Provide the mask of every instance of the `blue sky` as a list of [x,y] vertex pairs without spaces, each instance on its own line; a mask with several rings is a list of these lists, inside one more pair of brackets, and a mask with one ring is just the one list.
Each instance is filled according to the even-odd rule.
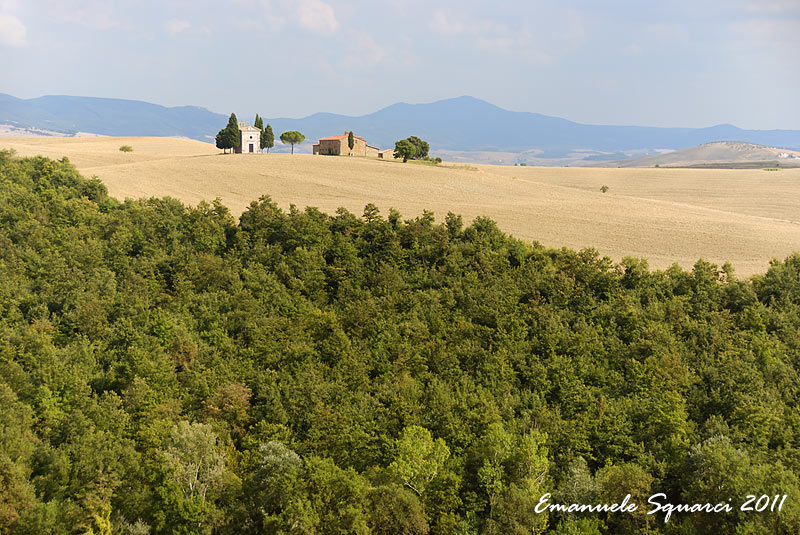
[[397,102],[427,102],[468,94],[512,110],[538,112],[588,123],[699,127],[728,122],[744,128],[800,128],[800,0],[584,1],[541,2],[537,1],[495,2],[397,0],[392,2],[349,0],[150,0],[128,1],[76,0],[0,0],[0,91],[27,98],[50,93],[139,99],[166,105],[199,105],[224,114],[232,111],[249,120],[251,115],[299,117],[320,111],[360,115]]

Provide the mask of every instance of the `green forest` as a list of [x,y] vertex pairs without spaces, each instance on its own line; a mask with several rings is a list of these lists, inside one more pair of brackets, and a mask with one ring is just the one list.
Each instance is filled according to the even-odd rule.
[[[281,210],[267,195],[253,202],[237,221],[219,201],[189,207],[172,198],[115,201],[99,180],[83,178],[67,159],[23,158],[2,150],[0,160],[0,534],[301,534],[305,535],[632,534],[795,534],[800,532],[800,254],[774,262],[763,275],[738,280],[730,266],[698,261],[692,269],[651,270],[644,260],[628,258],[616,263],[592,250],[554,249],[513,239],[484,217],[466,225],[452,212],[439,222],[430,211],[412,219],[368,205],[360,215],[341,209],[330,215],[313,208]],[[614,503],[628,495],[643,507],[632,513],[535,512],[535,506],[545,492],[557,503]],[[662,492],[674,503],[733,503],[731,513],[647,514],[647,497]],[[740,511],[747,495],[788,496],[780,511]]]

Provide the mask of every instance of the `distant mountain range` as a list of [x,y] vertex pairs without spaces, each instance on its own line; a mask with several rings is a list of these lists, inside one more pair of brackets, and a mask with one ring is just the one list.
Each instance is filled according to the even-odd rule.
[[[307,136],[306,150],[315,139],[351,130],[366,138],[371,145],[390,148],[397,139],[415,135],[430,142],[432,151],[469,151],[525,153],[535,160],[575,159],[614,160],[636,153],[646,154],[657,149],[680,149],[715,141],[743,141],[767,146],[800,149],[800,130],[744,130],[728,124],[702,128],[669,128],[630,126],[587,125],[535,113],[509,111],[473,97],[464,96],[426,104],[397,103],[370,114],[356,117],[325,113],[317,113],[301,119],[281,118],[264,119],[272,125],[276,135],[285,130],[299,130]],[[114,136],[179,136],[208,141],[227,123],[227,116],[194,106],[166,107],[139,101],[85,97],[47,96],[31,99],[21,99],[0,93],[0,123],[16,127],[68,133],[86,132]]]
[[133,136],[186,137],[208,142],[227,122],[227,117],[195,106],[167,107],[140,101],[87,97],[63,96],[47,96],[31,99],[20,99],[0,92],[0,124],[7,124],[22,129],[35,129],[70,134],[81,132],[112,136]]

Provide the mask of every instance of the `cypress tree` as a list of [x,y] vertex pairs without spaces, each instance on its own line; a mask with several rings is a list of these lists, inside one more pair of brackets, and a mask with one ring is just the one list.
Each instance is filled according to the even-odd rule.
[[226,128],[226,140],[228,143],[228,148],[236,149],[240,148],[241,140],[241,132],[238,125],[238,120],[235,113],[231,113],[228,124]]
[[259,147],[262,151],[265,147],[265,133],[264,131],[263,120],[257,113],[254,122],[254,126],[260,130],[259,141]]
[[350,131],[348,135],[348,146],[350,150],[351,153],[355,144],[353,131]]
[[264,143],[264,147],[267,148],[267,151],[273,147],[274,147],[274,134],[271,125],[267,124],[264,131],[264,135],[262,135],[262,142]]
[[224,155],[228,147],[226,135],[226,129],[223,129],[218,132],[215,139],[216,143],[216,147],[222,149]]

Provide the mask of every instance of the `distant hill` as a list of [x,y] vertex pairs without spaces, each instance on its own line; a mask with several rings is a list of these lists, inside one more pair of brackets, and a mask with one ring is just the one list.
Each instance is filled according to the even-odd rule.
[[414,134],[430,142],[432,149],[464,151],[496,151],[519,152],[537,149],[549,151],[554,158],[564,157],[570,150],[587,149],[599,151],[621,151],[639,149],[679,149],[712,141],[742,139],[751,142],[774,146],[800,148],[800,131],[786,130],[753,131],[743,130],[731,125],[720,125],[702,129],[623,126],[585,125],[560,118],[533,113],[509,111],[473,97],[466,96],[425,104],[395,104],[368,115],[353,117],[324,113],[318,113],[302,119],[269,119],[276,130],[297,129],[314,139],[349,129],[354,130],[372,143],[382,146],[392,146],[397,139]]
[[0,94],[0,124],[7,124],[20,129],[36,129],[71,134],[82,132],[111,136],[134,136],[185,137],[206,141],[211,141],[220,128],[224,127],[228,117],[194,106],[167,107],[141,101],[87,97],[61,96],[47,96],[31,99],[21,99],[5,94]]
[[782,149],[744,142],[727,141],[725,142],[714,142],[666,153],[616,161],[591,164],[595,167],[621,167],[625,168],[642,167],[739,167],[743,168],[776,166],[781,167],[800,167],[800,151]]
[[[681,149],[713,141],[737,140],[777,147],[800,148],[800,130],[743,130],[731,125],[719,125],[707,128],[666,128],[631,126],[586,125],[560,118],[533,113],[509,111],[473,97],[464,96],[426,104],[397,103],[370,114],[356,117],[325,113],[317,113],[301,119],[283,118],[266,118],[277,134],[286,130],[299,130],[306,135],[305,151],[310,151],[310,144],[319,138],[352,130],[378,147],[391,147],[397,139],[416,135],[430,142],[432,151],[474,151],[516,153],[526,152],[539,163],[548,161],[566,163],[587,158],[598,160],[618,159],[629,151],[649,152],[658,149]],[[48,96],[26,100],[0,94],[0,122],[20,127],[71,133],[82,132],[116,136],[180,136],[209,141],[226,122],[228,116],[191,106],[170,108],[138,101],[82,97]]]

